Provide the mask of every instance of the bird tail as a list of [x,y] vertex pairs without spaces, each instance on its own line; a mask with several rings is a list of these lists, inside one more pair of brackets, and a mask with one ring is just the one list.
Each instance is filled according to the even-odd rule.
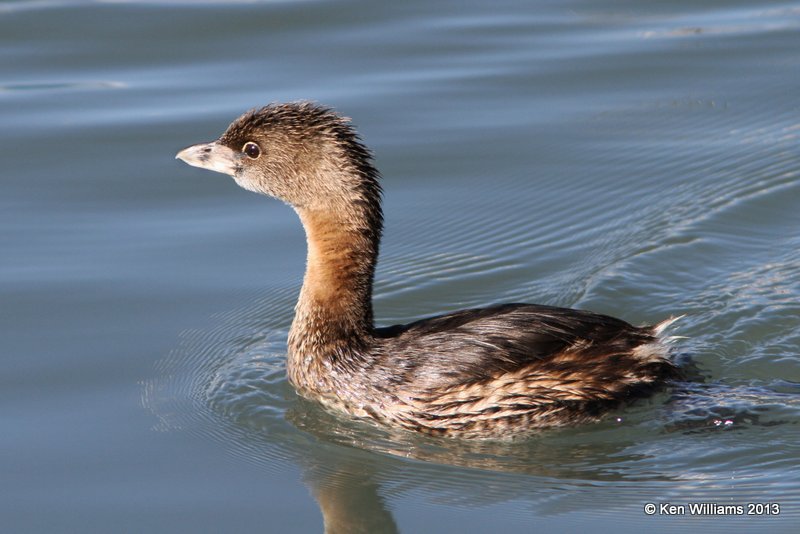
[[675,335],[663,336],[663,333],[675,322],[685,317],[685,315],[679,315],[681,316],[671,317],[653,326],[653,333],[662,343],[669,344],[680,339],[686,339],[686,336],[677,336]]

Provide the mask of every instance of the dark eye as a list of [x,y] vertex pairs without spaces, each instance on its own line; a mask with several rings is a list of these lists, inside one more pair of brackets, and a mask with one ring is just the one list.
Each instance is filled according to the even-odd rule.
[[260,156],[261,152],[260,147],[256,143],[252,142],[248,142],[243,146],[242,150],[248,157],[252,159],[256,159]]

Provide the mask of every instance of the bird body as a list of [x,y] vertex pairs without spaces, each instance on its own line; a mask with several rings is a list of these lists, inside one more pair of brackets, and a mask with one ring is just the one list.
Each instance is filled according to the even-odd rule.
[[177,157],[192,165],[231,175],[243,188],[281,199],[296,210],[305,229],[308,247],[306,271],[288,341],[287,378],[301,395],[352,415],[423,433],[468,438],[502,438],[515,436],[535,428],[561,426],[595,420],[624,401],[650,394],[681,373],[668,357],[668,348],[660,334],[671,320],[656,326],[635,327],[625,321],[586,311],[530,304],[502,304],[480,309],[471,309],[386,328],[376,328],[373,321],[372,290],[382,226],[380,178],[370,154],[346,119],[326,108],[306,102],[271,105],[246,113],[233,122],[217,141],[184,148]]

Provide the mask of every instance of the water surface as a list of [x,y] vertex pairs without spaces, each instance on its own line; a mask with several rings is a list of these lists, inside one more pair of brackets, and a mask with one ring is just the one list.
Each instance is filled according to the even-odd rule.
[[[316,532],[324,525],[375,532],[671,531],[681,529],[793,532],[800,514],[800,182],[798,175],[800,3],[794,2],[539,1],[515,2],[101,2],[43,0],[0,3],[0,143],[4,165],[0,203],[0,336],[3,342],[0,514],[9,532],[220,531]],[[386,229],[377,276],[375,313],[382,325],[504,300],[581,307],[644,324],[678,314],[676,356],[695,365],[695,381],[615,413],[597,425],[546,432],[512,443],[464,443],[399,434],[330,415],[297,397],[284,378],[285,340],[304,266],[305,242],[297,217],[284,204],[239,190],[230,179],[175,163],[174,152],[186,145],[215,138],[240,112],[270,101],[319,100],[353,118],[384,176]],[[780,503],[779,516],[647,516],[645,503]]]

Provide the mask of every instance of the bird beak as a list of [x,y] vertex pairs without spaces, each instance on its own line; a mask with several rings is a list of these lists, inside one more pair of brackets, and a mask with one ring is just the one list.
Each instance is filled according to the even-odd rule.
[[181,160],[190,165],[233,176],[241,166],[240,161],[241,157],[240,154],[227,147],[216,142],[198,144],[186,148],[177,153],[176,158]]

